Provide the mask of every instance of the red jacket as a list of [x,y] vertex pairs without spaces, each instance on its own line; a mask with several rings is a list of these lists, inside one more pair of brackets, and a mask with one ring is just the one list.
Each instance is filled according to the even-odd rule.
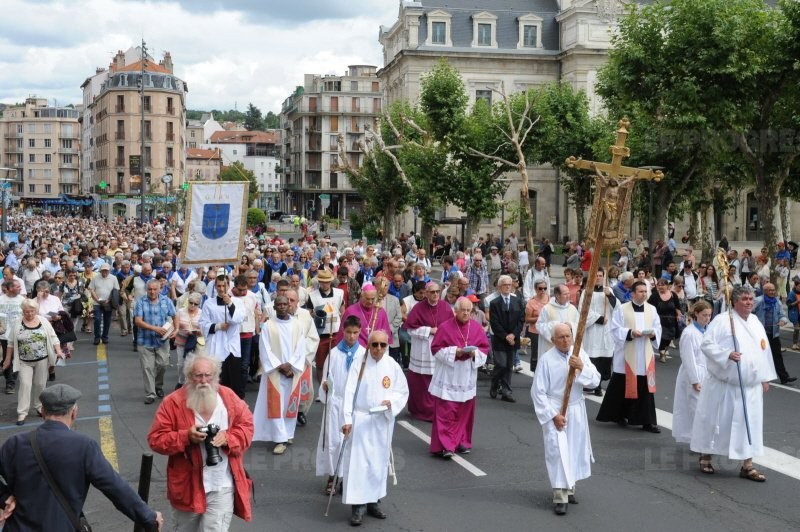
[[[196,425],[194,413],[186,407],[186,386],[166,396],[159,407],[148,435],[148,443],[153,451],[168,456],[167,475],[167,496],[172,506],[178,510],[201,514],[206,512],[206,501],[202,470],[204,464],[200,445],[192,444],[189,439],[189,428]],[[224,386],[219,386],[219,393],[228,411],[229,427],[227,431],[227,447],[222,448],[227,455],[234,483],[234,514],[248,522],[252,519],[251,505],[252,482],[248,477],[243,466],[243,455],[250,445],[254,434],[253,416],[248,407],[232,390]]]

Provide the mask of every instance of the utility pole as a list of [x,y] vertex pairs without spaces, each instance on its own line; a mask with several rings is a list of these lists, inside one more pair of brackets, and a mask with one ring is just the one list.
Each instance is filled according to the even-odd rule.
[[140,176],[140,206],[141,210],[140,215],[140,220],[143,225],[145,221],[145,194],[146,190],[145,169],[145,88],[144,78],[145,74],[145,64],[147,55],[146,50],[146,43],[142,38],[141,49],[141,67],[140,90],[141,123],[140,126],[140,166],[139,170]]

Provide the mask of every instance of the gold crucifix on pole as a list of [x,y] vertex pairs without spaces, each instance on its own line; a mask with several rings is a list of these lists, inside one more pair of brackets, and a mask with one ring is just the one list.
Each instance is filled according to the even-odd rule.
[[[605,245],[620,245],[623,239],[622,222],[625,218],[630,207],[633,188],[636,180],[660,181],[665,176],[661,170],[627,167],[622,165],[622,160],[630,156],[630,148],[626,146],[630,123],[627,117],[619,120],[615,144],[610,147],[612,158],[611,163],[587,161],[570,156],[566,161],[567,167],[594,171],[596,181],[595,195],[587,239],[587,246],[593,246],[594,250],[585,289],[572,353],[578,355],[580,351],[602,250]],[[561,415],[566,415],[570,392],[575,375],[574,371],[570,369],[561,409]]]

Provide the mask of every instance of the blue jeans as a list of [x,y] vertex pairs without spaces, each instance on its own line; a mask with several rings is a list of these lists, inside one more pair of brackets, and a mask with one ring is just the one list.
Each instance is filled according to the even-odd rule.
[[[108,335],[111,324],[112,316],[112,309],[104,310],[103,305],[94,305],[93,309],[94,337],[96,339],[101,339],[108,342]],[[101,316],[102,318],[102,335],[101,332]]]

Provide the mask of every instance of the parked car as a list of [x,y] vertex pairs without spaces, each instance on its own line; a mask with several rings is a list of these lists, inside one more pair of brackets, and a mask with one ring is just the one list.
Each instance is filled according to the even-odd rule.
[[284,215],[284,211],[275,211],[269,213],[269,219],[274,221],[281,220],[282,216]]
[[280,217],[280,221],[283,223],[293,223],[293,221],[296,216],[297,215],[285,214]]

